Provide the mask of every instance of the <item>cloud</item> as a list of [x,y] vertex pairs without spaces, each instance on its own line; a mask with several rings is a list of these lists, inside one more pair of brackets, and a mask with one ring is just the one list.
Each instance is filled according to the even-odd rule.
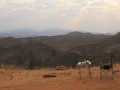
[[[120,2],[112,0],[84,0],[84,2],[79,9],[78,13],[71,18],[73,20],[69,21],[66,25],[64,22],[64,26],[67,28],[78,29],[89,31],[98,32],[107,32],[116,30],[120,28],[120,26],[118,25],[120,22],[120,15],[119,17],[120,11]],[[101,29],[103,30],[100,30]]]
[[59,5],[60,3],[62,7],[63,6],[69,8],[80,8],[81,4],[76,2],[75,0],[68,0],[70,1],[66,0],[58,0],[57,4]]
[[6,4],[6,0],[0,0],[0,7],[2,7]]
[[99,9],[120,9],[120,3],[116,0],[117,1],[111,0],[87,0],[86,3],[87,3],[84,7],[88,8]]
[[[0,7],[5,5],[7,2],[7,7],[5,6],[7,8],[2,8],[0,13],[0,22],[1,22],[3,27],[5,28],[7,27],[6,22],[7,22],[9,27],[15,27],[12,23],[16,24],[17,22],[16,28],[18,24],[22,25],[19,27],[25,27],[26,23],[30,24],[26,26],[31,26],[35,28],[35,27],[39,29],[42,28],[46,28],[63,27],[63,28],[87,30],[95,31],[96,29],[101,31],[100,29],[108,31],[106,30],[108,30],[119,27],[120,28],[119,24],[120,22],[120,0],[0,0]],[[2,17],[3,15],[4,19]],[[1,21],[2,18],[3,21]]]
[[76,2],[77,1],[71,0],[46,0],[42,3],[47,7],[56,7],[53,9],[58,8],[64,9],[69,8],[76,8],[80,7],[81,4]]
[[36,1],[34,0],[11,0],[11,3],[18,4],[24,4],[29,3],[27,4],[31,3],[34,3]]
[[23,15],[30,14],[29,12],[32,12],[37,9],[36,8],[35,0],[12,0],[10,1],[9,2],[9,10],[11,11],[12,15],[21,15],[19,14]]

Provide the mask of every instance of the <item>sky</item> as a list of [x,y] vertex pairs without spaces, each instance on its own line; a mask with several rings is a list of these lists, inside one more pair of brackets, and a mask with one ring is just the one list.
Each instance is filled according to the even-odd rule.
[[120,0],[0,0],[0,31],[7,31],[22,28],[32,28],[37,30],[41,30],[55,28],[59,28],[69,30],[74,30],[90,32],[108,33],[119,32],[120,30]]

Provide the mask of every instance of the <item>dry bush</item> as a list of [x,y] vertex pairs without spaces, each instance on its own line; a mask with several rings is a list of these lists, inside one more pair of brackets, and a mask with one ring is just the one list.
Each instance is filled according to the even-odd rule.
[[68,70],[68,68],[64,66],[59,66],[54,69],[56,70]]
[[53,73],[49,74],[47,74],[43,75],[43,78],[46,78],[57,77],[57,75]]
[[73,73],[71,72],[65,72],[61,73],[61,75],[62,76],[66,77],[71,75]]

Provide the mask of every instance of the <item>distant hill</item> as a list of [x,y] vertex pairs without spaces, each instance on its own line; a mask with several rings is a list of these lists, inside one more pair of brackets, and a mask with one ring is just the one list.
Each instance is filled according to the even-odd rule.
[[66,35],[76,36],[77,35],[82,35],[80,36],[84,35],[82,36],[86,35],[85,36],[89,35],[87,36],[92,35],[94,35],[92,33],[84,32],[75,31],[73,32],[67,33]]
[[55,28],[57,29],[51,29],[41,30],[37,30],[30,28],[21,28],[23,29],[18,29],[7,31],[0,32],[0,37],[29,37],[42,36],[49,36],[62,35],[67,34],[65,33],[71,32],[71,30],[67,30],[59,29]]
[[104,61],[108,62],[110,59],[110,55],[113,54],[114,54],[114,62],[119,62],[120,56],[119,58],[120,52],[120,33],[117,34],[109,38],[102,40],[102,41],[90,44],[83,45],[76,47],[73,48],[68,51],[73,52],[80,54],[79,55],[83,56],[83,58],[92,58],[90,59],[95,60],[99,62],[103,62]]
[[44,43],[45,44],[49,45],[54,48],[58,50],[58,49],[61,50],[67,50],[74,47],[81,45],[84,45],[92,43],[98,42],[104,39],[106,39],[112,37],[112,35],[97,34],[88,33],[76,32],[77,31],[73,32],[63,35],[51,36],[41,36],[28,38],[28,40],[31,40]]

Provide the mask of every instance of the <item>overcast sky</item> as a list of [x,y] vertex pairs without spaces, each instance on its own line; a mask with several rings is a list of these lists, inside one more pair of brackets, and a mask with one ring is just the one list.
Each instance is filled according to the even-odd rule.
[[120,0],[0,0],[0,31],[4,31],[9,30],[21,28],[31,28],[39,30],[46,29],[57,28],[70,29],[82,31],[95,32],[109,33],[116,32],[120,31]]

